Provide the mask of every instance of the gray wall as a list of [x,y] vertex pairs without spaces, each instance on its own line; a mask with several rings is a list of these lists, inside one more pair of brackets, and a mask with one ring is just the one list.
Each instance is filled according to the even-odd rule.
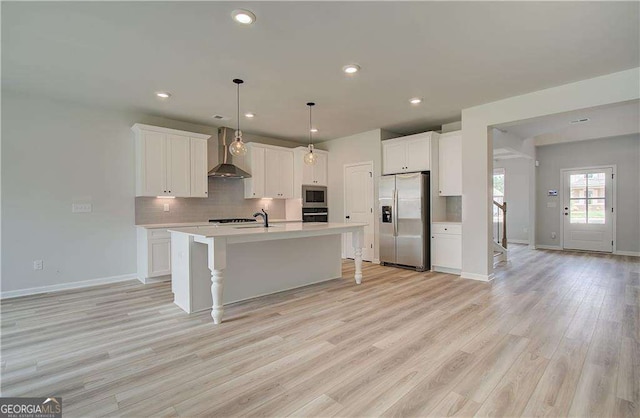
[[533,160],[525,158],[500,159],[494,161],[494,168],[505,168],[505,200],[507,204],[507,242],[508,240],[524,243],[529,243],[530,187],[530,168],[533,164]]
[[[137,122],[213,135],[209,143],[209,168],[217,164],[217,127],[197,125],[137,113],[96,108],[60,101],[17,95],[2,91],[2,221],[1,288],[2,292],[135,274],[136,270],[134,143],[130,127]],[[249,213],[251,205],[238,198],[236,202],[225,201],[223,205],[216,205],[212,215],[219,213],[225,216],[241,206],[243,215]],[[71,205],[74,200],[92,202],[92,213],[71,214]],[[247,135],[247,139],[287,146],[286,142]],[[32,267],[33,260],[44,259],[44,270],[35,271]],[[171,204],[177,207],[182,203],[177,199]],[[208,219],[209,211],[201,213]],[[144,202],[154,206],[158,202]]]
[[[378,193],[378,183],[381,172],[382,157],[381,152],[381,140],[392,134],[378,129],[318,144],[318,148],[330,151],[329,164],[328,189],[329,222],[344,222],[344,165],[348,164],[371,161],[373,162],[374,178],[374,197],[375,219],[378,219],[377,207]],[[375,221],[374,258],[379,259],[378,223]]]
[[[536,172],[537,198],[536,245],[560,246],[560,231],[562,227],[561,202],[557,198],[547,197],[547,190],[561,190],[561,169],[566,169],[613,164],[617,165],[617,201],[614,205],[617,209],[617,226],[616,230],[617,250],[621,251],[640,252],[640,137],[638,134],[618,137],[543,146],[537,147],[537,158],[540,164]],[[557,201],[557,208],[547,208],[548,201]],[[556,239],[551,238],[552,231],[557,233]]]

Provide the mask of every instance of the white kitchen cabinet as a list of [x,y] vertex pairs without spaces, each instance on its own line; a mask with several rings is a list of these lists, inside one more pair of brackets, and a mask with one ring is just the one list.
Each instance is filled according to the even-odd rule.
[[208,184],[207,173],[207,140],[210,136],[200,134],[140,124],[135,124],[132,128],[136,137],[136,196],[207,197],[206,189]]
[[179,197],[190,197],[191,193],[191,175],[190,138],[187,136],[173,135],[167,135],[166,139],[167,147],[167,195]]
[[327,151],[315,149],[313,154],[316,154],[316,164],[312,165],[304,164],[304,155],[308,153],[308,147],[299,147],[294,150],[294,187],[293,198],[301,198],[301,190],[303,185],[324,186],[328,186],[328,162],[329,154]]
[[294,163],[293,150],[287,148],[267,145],[256,143],[249,143],[247,156],[245,156],[245,164],[244,168],[251,174],[251,178],[245,180],[245,198],[268,198],[287,199],[293,197],[294,167]]
[[427,171],[431,170],[432,141],[436,140],[434,132],[428,132],[382,141],[383,159],[383,174],[392,174]]
[[434,222],[432,225],[431,244],[432,270],[455,274],[460,274],[462,266],[462,232],[460,223]]
[[265,148],[251,144],[247,144],[248,151],[245,157],[246,164],[244,168],[251,176],[250,178],[244,179],[245,191],[245,198],[261,198],[265,196]]
[[137,171],[136,196],[159,196],[167,194],[166,160],[167,160],[166,142],[164,134],[150,131],[141,131],[136,142]]
[[439,196],[462,196],[462,131],[444,133],[439,136]]
[[190,188],[192,197],[208,197],[208,168],[207,141],[206,139],[190,138],[190,156],[191,162],[190,166],[191,172],[190,180],[191,184]]
[[265,196],[273,198],[293,198],[293,152],[289,150],[283,149],[267,148],[265,151]]
[[142,227],[137,227],[137,235],[138,279],[144,283],[148,283],[150,279],[159,280],[169,280],[171,273],[171,240],[170,233],[165,229],[149,229]]

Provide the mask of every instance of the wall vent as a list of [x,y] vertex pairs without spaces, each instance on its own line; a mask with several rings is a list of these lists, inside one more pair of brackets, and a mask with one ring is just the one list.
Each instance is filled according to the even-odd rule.
[[215,120],[228,120],[229,118],[225,116],[217,114],[215,114],[210,117]]

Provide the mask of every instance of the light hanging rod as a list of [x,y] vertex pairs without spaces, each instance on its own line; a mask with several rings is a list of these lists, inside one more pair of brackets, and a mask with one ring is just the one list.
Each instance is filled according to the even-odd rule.
[[309,102],[308,101],[307,106],[309,106],[309,144],[312,144],[312,107],[316,105],[315,104],[314,102]]
[[240,84],[242,84],[245,82],[241,79],[233,79],[233,81],[237,86],[237,131],[240,131]]

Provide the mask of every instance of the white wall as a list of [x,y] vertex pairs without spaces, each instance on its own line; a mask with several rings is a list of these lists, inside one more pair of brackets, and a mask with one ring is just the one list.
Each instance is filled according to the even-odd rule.
[[564,112],[640,99],[640,67],[624,71],[547,89],[490,103],[462,110],[463,146],[462,145],[463,171],[463,277],[487,280],[491,278],[493,269],[491,245],[491,224],[492,142],[489,128],[496,125]]
[[328,192],[329,222],[344,222],[344,165],[355,163],[372,161],[374,173],[374,199],[375,225],[374,258],[379,260],[379,226],[377,221],[378,217],[378,187],[382,161],[381,150],[381,139],[387,139],[389,133],[377,129],[346,137],[320,143],[317,147],[330,152],[329,161]]
[[[616,237],[617,251],[640,253],[640,136],[636,134],[624,136],[543,146],[537,148],[537,157],[540,163],[537,169],[537,230],[536,245],[560,246],[560,231],[563,225],[562,204],[559,197],[547,197],[547,190],[560,190],[563,186],[561,182],[561,170],[565,169],[614,164],[617,166],[617,200],[614,204],[617,212]],[[547,208],[547,202],[556,202],[556,208]],[[550,236],[553,231],[557,234],[555,240]]]
[[[18,95],[2,91],[2,217],[1,292],[6,292],[50,286],[63,286],[76,282],[96,279],[136,277],[136,238],[134,224],[134,142],[130,127],[137,122],[213,135],[209,143],[209,169],[217,164],[217,128],[187,123],[130,112],[88,107],[84,105]],[[71,205],[74,200],[90,201],[94,207],[91,213],[71,214]],[[33,260],[44,260],[44,270],[33,271]]]

